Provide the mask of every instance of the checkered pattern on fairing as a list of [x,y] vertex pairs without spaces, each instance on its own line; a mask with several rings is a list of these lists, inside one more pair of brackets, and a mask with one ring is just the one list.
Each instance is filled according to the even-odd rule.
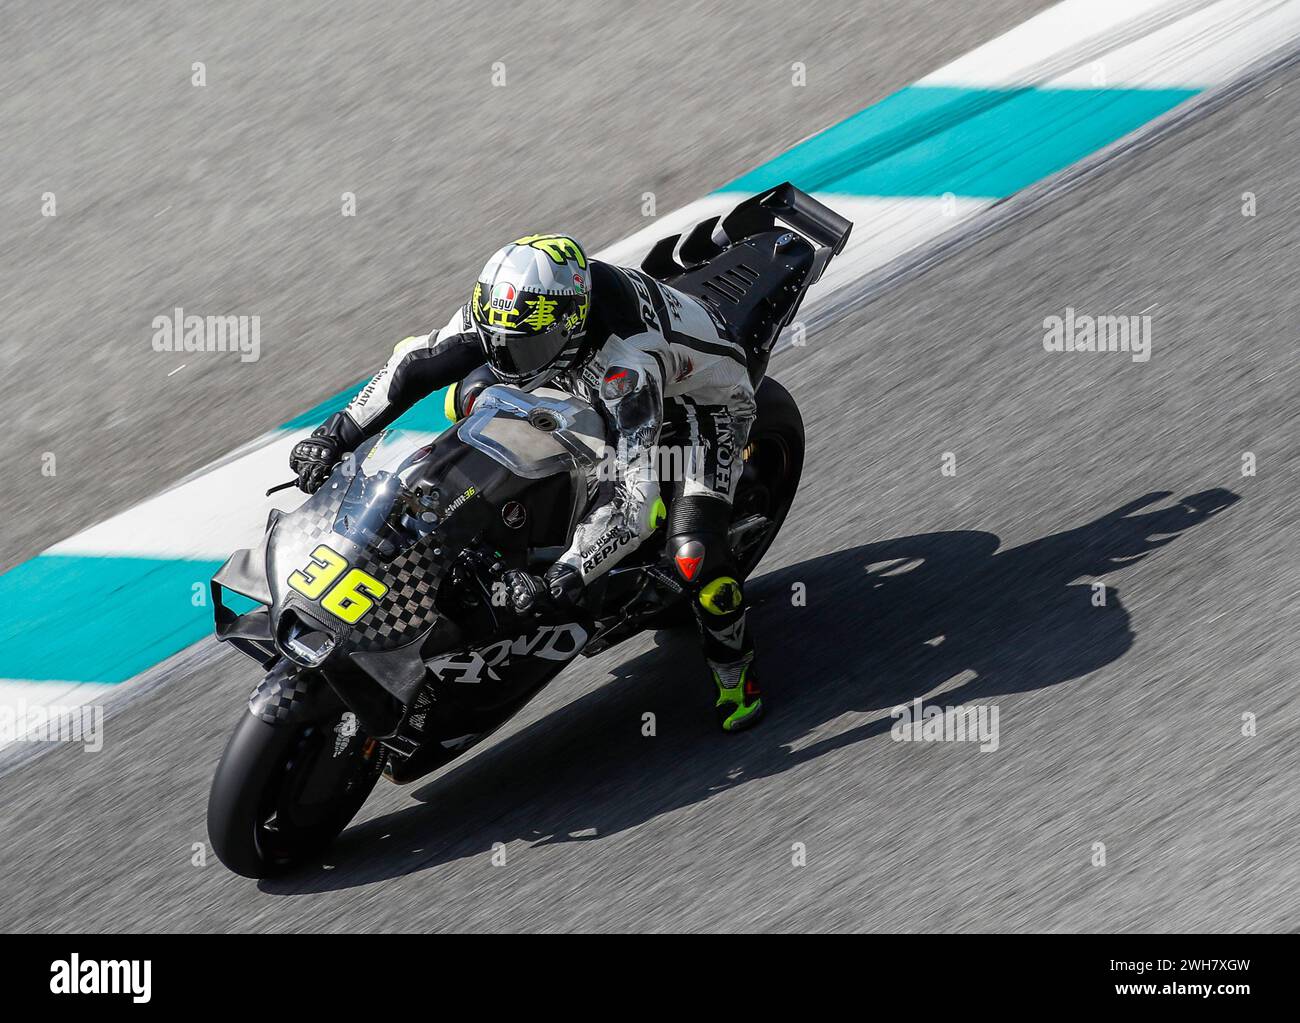
[[297,673],[264,678],[249,699],[249,710],[262,721],[272,724],[288,719],[296,700],[307,693],[309,686]]
[[310,507],[306,506],[291,515],[282,517],[276,525],[275,529],[276,541],[286,545],[296,543],[311,543],[332,532],[333,523],[337,515],[337,507],[329,504],[323,504],[317,509],[314,517],[309,516]]
[[357,648],[366,649],[395,647],[411,641],[420,632],[428,628],[437,617],[434,601],[441,575],[440,559],[432,554],[438,543],[433,536],[422,539],[388,564],[371,558],[361,568],[388,587],[387,591],[352,629]]

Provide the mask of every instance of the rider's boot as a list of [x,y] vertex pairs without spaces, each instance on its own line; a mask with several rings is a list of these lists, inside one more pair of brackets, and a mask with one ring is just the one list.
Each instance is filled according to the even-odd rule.
[[752,726],[762,717],[764,706],[755,671],[753,642],[748,629],[739,581],[729,576],[723,576],[702,587],[698,597],[697,618],[700,626],[705,658],[717,691],[715,710],[721,728],[727,732],[736,732]]

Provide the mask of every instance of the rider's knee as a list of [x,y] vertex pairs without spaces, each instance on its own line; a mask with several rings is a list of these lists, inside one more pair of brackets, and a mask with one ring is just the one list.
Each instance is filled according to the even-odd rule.
[[[730,508],[722,501],[682,498],[672,504],[669,515],[669,534],[666,549],[680,579],[698,598],[709,587],[710,599],[720,608],[732,598],[732,588],[738,590],[739,584],[735,577],[727,536]],[[731,585],[722,584],[724,579],[731,579]]]

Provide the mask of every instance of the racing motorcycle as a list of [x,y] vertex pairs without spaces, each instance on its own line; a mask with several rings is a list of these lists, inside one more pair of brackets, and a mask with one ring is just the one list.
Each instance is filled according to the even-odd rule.
[[[207,821],[213,849],[228,868],[247,877],[269,877],[324,851],[355,815],[381,775],[400,785],[425,776],[491,735],[578,655],[592,656],[640,632],[680,621],[688,605],[664,549],[662,514],[655,535],[594,584],[565,617],[518,615],[503,597],[502,575],[513,567],[543,571],[565,548],[588,507],[608,442],[606,424],[597,409],[567,392],[545,387],[529,392],[498,384],[481,391],[470,412],[431,442],[419,445],[400,429],[384,431],[344,459],[319,490],[294,512],[272,511],[260,545],[236,552],[211,579],[216,636],[257,660],[264,673],[219,762],[210,792]],[[764,374],[772,348],[812,285],[846,243],[852,224],[788,182],[742,202],[728,214],[657,242],[641,265],[648,275],[697,298],[748,354],[758,409],[747,446],[732,456],[741,472],[728,538],[743,578],[752,572],[777,535],[795,497],[805,454],[802,416],[788,392]]]

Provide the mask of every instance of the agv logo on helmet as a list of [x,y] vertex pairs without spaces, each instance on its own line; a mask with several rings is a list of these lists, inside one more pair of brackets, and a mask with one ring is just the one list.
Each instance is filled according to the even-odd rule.
[[501,310],[513,309],[516,299],[516,288],[507,282],[501,282],[494,286],[490,305],[492,309]]

